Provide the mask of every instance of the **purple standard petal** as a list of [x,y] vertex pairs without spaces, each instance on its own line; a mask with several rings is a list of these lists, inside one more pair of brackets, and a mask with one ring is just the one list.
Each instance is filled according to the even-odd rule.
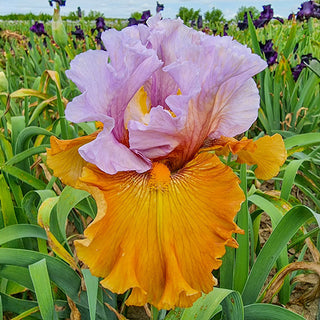
[[151,162],[143,158],[127,148],[124,144],[120,143],[114,136],[114,134],[105,128],[101,131],[95,140],[79,148],[80,155],[87,161],[95,165],[103,171],[109,174],[114,174],[120,171],[130,171],[134,170],[140,173],[147,171],[151,168]]
[[141,43],[139,39],[139,31],[136,27],[132,27],[119,31],[111,29],[102,34],[102,38],[108,52],[98,51],[88,51],[77,56],[71,63],[71,69],[65,73],[76,84],[82,93],[81,98],[74,99],[66,108],[66,116],[70,121],[77,122],[90,121],[94,120],[103,122],[110,117],[115,120],[114,134],[120,142],[123,138],[125,129],[123,119],[124,112],[129,102],[135,93],[152,74],[162,64],[153,50],[147,50]]
[[[249,128],[256,118],[259,105],[259,94],[251,77],[265,68],[267,64],[257,55],[252,54],[251,50],[241,45],[230,37],[212,37],[186,27],[178,20],[173,23],[163,20],[152,19],[149,23],[151,30],[149,41],[151,47],[157,50],[158,54],[164,62],[164,67],[153,74],[151,79],[156,78],[154,87],[149,86],[150,80],[144,85],[152,106],[149,116],[156,110],[158,119],[154,116],[146,123],[134,121],[128,123],[130,147],[151,158],[161,157],[174,148],[173,153],[179,153],[179,158],[183,163],[194,155],[209,135],[220,137],[220,135],[231,136],[241,133]],[[232,121],[230,126],[227,118],[232,114]],[[165,112],[168,107],[173,114]],[[177,95],[177,88],[181,91],[181,95]],[[155,138],[157,130],[160,137]],[[174,85],[172,87],[168,86],[171,81]],[[168,135],[164,134],[167,129]],[[166,97],[165,101],[160,100]]]
[[43,23],[38,23],[40,22],[35,21],[34,26],[33,24],[30,28],[30,32],[31,31],[37,34],[37,36],[46,35],[48,34],[45,32],[44,25]]
[[258,18],[263,19],[271,20],[273,17],[274,12],[272,8],[271,9],[271,5],[265,5],[263,6],[263,10],[260,14],[260,17]]

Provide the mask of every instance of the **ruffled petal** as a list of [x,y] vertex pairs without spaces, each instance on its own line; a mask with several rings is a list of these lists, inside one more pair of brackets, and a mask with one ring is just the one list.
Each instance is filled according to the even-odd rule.
[[[228,37],[212,37],[196,31],[183,25],[181,20],[170,21],[170,20],[149,19],[150,33],[148,40],[152,48],[164,62],[163,67],[155,72],[145,85],[152,107],[151,111],[160,104],[164,109],[169,108],[175,116],[167,121],[155,121],[154,125],[150,123],[134,123],[130,137],[135,150],[139,150],[149,157],[166,156],[176,163],[171,167],[178,167],[191,160],[208,136],[214,139],[223,136],[234,136],[247,130],[256,119],[260,101],[259,94],[252,76],[263,70],[267,65],[258,55],[252,54],[251,50]],[[161,149],[163,155],[158,154],[159,138],[163,146],[175,146],[175,151],[167,147]],[[144,148],[140,150],[141,144],[136,143],[144,135]],[[161,136],[166,129],[170,133],[166,136]],[[172,132],[174,132],[174,143],[172,143]],[[178,87],[181,95],[176,94]],[[174,81],[175,85],[170,84]]]
[[147,49],[141,42],[139,28],[132,27],[117,31],[113,29],[106,31],[102,34],[102,39],[108,52],[100,51],[89,51],[78,55],[71,63],[71,69],[66,72],[67,76],[77,84],[83,96],[73,100],[66,108],[66,115],[68,120],[76,122],[89,121],[95,120],[104,122],[104,120],[111,117],[114,121],[113,133],[117,140],[122,141],[125,132],[124,119],[124,112],[129,102],[136,92],[144,83],[163,63],[158,59],[155,50]]
[[287,157],[287,155],[283,139],[278,133],[272,136],[265,136],[254,141],[250,139],[243,138],[240,142],[233,138],[229,138],[223,137],[214,141],[214,146],[210,150],[215,150],[217,155],[226,155],[230,152],[238,155],[237,161],[240,163],[245,163],[251,165],[257,165],[255,172],[256,177],[260,179],[266,180],[270,179],[278,174],[280,168],[284,163]]
[[233,232],[241,232],[233,220],[244,198],[238,179],[231,169],[221,163],[216,155],[208,153],[202,153],[175,174],[171,174],[167,167],[161,163],[155,163],[151,170],[142,174],[134,172],[120,172],[112,176],[90,166],[84,169],[79,186],[92,194],[97,201],[98,209],[97,219],[84,231],[87,239],[75,241],[78,257],[87,264],[94,275],[104,278],[101,283],[112,291],[120,293],[133,288],[128,304],[143,305],[148,302],[159,308],[188,307],[204,292],[211,291],[216,282],[211,273],[221,265],[221,258],[225,252],[225,245],[235,246],[235,242],[231,240]]
[[139,173],[147,171],[151,168],[151,162],[146,158],[135,153],[121,143],[114,137],[113,132],[109,132],[105,127],[94,141],[84,145],[78,150],[83,159],[90,163],[94,164],[103,171],[110,174],[114,174],[119,171],[129,171],[133,170]]
[[81,175],[83,167],[87,165],[87,162],[79,155],[78,150],[80,147],[94,140],[99,132],[86,136],[70,140],[60,140],[53,136],[51,136],[50,140],[51,148],[47,150],[47,163],[50,168],[54,170],[54,175],[60,178],[62,182],[71,186],[75,187],[78,179]]
[[150,159],[154,159],[165,156],[175,149],[179,143],[179,126],[181,129],[182,124],[179,125],[179,119],[174,117],[169,111],[160,106],[154,108],[153,107],[148,115],[148,122],[144,123],[140,121],[136,121],[132,120],[128,122],[129,139],[130,149],[138,151]]
[[276,134],[272,136],[265,136],[259,139],[254,142],[256,146],[256,150],[253,152],[244,149],[238,152],[238,160],[240,163],[257,164],[255,172],[256,177],[260,179],[266,180],[270,179],[278,174],[280,168],[284,163],[287,157],[285,146],[282,138],[280,134]]

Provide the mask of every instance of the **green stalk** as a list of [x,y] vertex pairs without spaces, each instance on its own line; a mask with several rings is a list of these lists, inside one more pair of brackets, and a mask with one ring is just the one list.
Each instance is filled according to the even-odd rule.
[[240,171],[240,179],[241,181],[240,185],[245,195],[245,200],[242,204],[241,208],[237,216],[237,225],[246,233],[243,235],[237,235],[237,239],[239,247],[236,251],[236,255],[235,266],[234,270],[236,270],[234,280],[234,290],[238,291],[241,293],[243,289],[247,279],[249,271],[249,257],[250,253],[249,238],[249,225],[248,221],[249,217],[248,209],[247,192],[247,173],[246,164],[241,164]]
[[56,92],[57,94],[57,103],[58,111],[60,119],[61,133],[63,139],[68,139],[68,134],[67,121],[65,117],[63,102],[62,102],[60,93],[58,87]]

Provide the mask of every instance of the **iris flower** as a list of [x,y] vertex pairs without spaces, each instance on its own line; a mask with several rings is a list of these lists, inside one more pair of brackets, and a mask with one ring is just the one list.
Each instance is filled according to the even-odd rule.
[[270,66],[274,65],[277,61],[278,53],[273,48],[273,44],[272,40],[267,40],[264,44],[261,42],[259,42],[259,45],[261,50],[264,54],[267,60],[268,66]]
[[76,39],[80,40],[84,40],[85,38],[84,31],[82,30],[80,24],[78,27],[76,24],[75,28],[76,30],[71,32],[73,36],[74,34],[76,37]]
[[320,5],[319,5],[313,1],[307,1],[302,3],[296,16],[298,20],[302,21],[305,19],[307,20],[312,17],[320,19]]
[[132,17],[128,18],[128,26],[131,26],[141,24],[146,24],[147,20],[151,17],[151,13],[150,10],[145,10],[147,11],[143,11],[141,15],[141,18],[139,19],[138,20]]
[[156,13],[158,13],[164,10],[164,4],[160,4],[157,0],[156,11]]
[[45,32],[44,25],[43,23],[39,23],[38,21],[34,21],[36,22],[30,27],[30,31],[31,31],[37,34],[37,36],[39,36],[43,35],[47,36],[49,35]]
[[203,292],[208,293],[217,282],[211,272],[220,267],[226,246],[238,247],[231,235],[243,232],[233,221],[244,199],[237,175],[217,157],[233,152],[240,163],[257,164],[256,177],[268,180],[277,174],[286,157],[284,144],[280,135],[266,136],[256,141],[245,138],[239,141],[232,137],[248,130],[257,117],[259,105],[259,95],[253,76],[267,67],[266,62],[230,37],[213,37],[185,26],[181,20],[160,19],[158,14],[148,20],[147,24],[128,27],[120,31],[110,29],[101,35],[107,51],[95,50],[79,54],[72,62],[66,75],[80,88],[81,94],[67,105],[66,117],[71,122],[100,121],[99,130],[94,134],[65,141],[52,138],[47,160],[48,164],[65,184],[88,191],[95,198],[98,208],[97,216],[84,232],[85,239],[75,241],[77,255],[90,269],[92,274],[103,278],[101,285],[119,294],[132,289],[127,305],[141,305],[150,303],[161,310],[176,307],[189,307]]

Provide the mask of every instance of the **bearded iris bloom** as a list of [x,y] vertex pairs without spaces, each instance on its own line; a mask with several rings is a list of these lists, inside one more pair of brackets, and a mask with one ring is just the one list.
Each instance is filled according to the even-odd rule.
[[300,8],[296,15],[297,19],[301,21],[306,20],[307,20],[312,17],[320,19],[320,5],[319,5],[313,1],[307,1],[302,3]]
[[44,25],[43,23],[39,23],[38,21],[34,21],[36,22],[30,27],[30,31],[34,32],[37,36],[39,36],[43,35],[47,36],[49,35],[45,32]]
[[100,284],[118,294],[132,289],[127,305],[141,305],[149,303],[160,309],[189,306],[204,293],[209,293],[217,282],[210,272],[220,267],[226,246],[238,247],[231,234],[242,232],[233,221],[244,199],[237,175],[217,157],[231,152],[237,155],[239,163],[257,164],[256,177],[268,180],[277,174],[286,157],[283,141],[280,135],[266,136],[256,141],[245,139],[238,141],[232,137],[248,130],[257,117],[259,105],[259,94],[253,76],[267,67],[266,62],[230,37],[213,37],[186,27],[181,20],[163,20],[157,15],[148,20],[147,26],[141,24],[118,31],[111,29],[104,32],[102,38],[107,51],[89,51],[76,56],[66,74],[82,92],[66,108],[66,118],[71,122],[98,121],[102,124],[97,132],[91,135],[64,141],[52,138],[47,160],[48,164],[65,184],[88,191],[95,198],[98,208],[97,216],[85,231],[85,239],[75,242],[78,257],[90,268],[92,274],[103,278]]
[[259,42],[259,45],[261,50],[264,54],[267,60],[268,66],[270,66],[274,65],[277,61],[278,53],[273,48],[273,44],[272,40],[267,40],[264,44],[261,42]]

